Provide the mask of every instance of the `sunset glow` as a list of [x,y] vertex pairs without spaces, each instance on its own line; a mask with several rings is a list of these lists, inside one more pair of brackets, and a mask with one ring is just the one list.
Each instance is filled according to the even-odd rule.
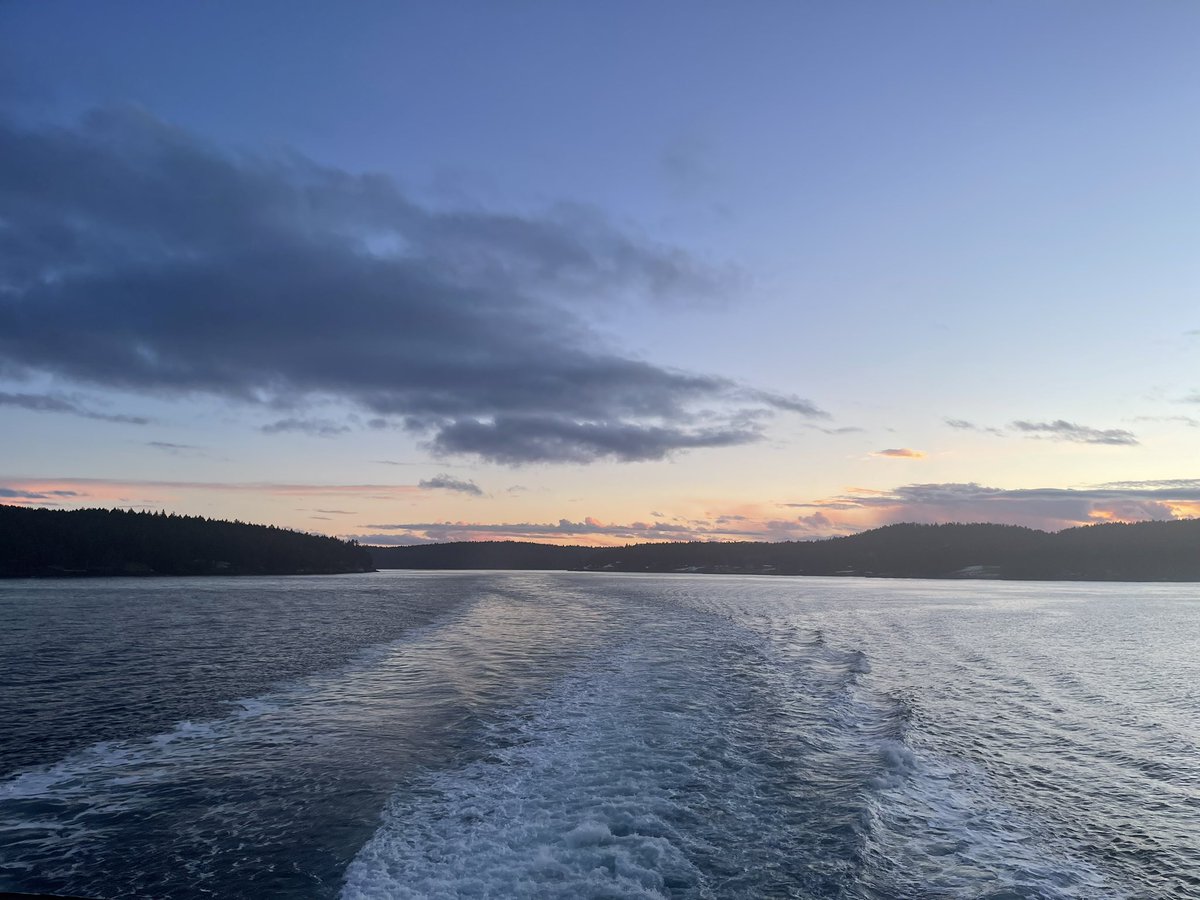
[[[654,540],[798,540],[838,535],[893,522],[993,521],[1042,528],[1195,516],[1200,508],[1200,346],[1196,161],[1197,11],[1188,5],[945,6],[920,2],[859,13],[842,7],[634,11],[476,8],[470,28],[434,7],[288,13],[294,39],[259,43],[274,27],[264,8],[124,10],[9,3],[0,14],[0,46],[13,80],[0,83],[0,237],[21,238],[0,261],[0,503],[58,508],[121,507],[235,518],[379,543],[496,539],[598,544]],[[229,66],[214,68],[194,39],[219,19]],[[327,64],[302,49],[333,30],[351,67]],[[463,66],[443,64],[448,42]]]

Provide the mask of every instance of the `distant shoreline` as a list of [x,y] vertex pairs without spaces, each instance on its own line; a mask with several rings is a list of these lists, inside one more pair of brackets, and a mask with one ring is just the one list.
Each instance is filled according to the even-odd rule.
[[908,579],[1170,583],[1200,582],[1200,519],[1124,524],[1107,523],[1052,532],[995,524],[891,525],[853,535],[812,541],[762,542],[678,542],[633,544],[621,547],[577,547],[510,541],[459,542],[383,548],[268,526],[184,516],[100,509],[65,511],[0,505],[0,577],[70,580],[111,577],[248,576],[281,577],[367,573],[379,570],[496,570],[895,578]]
[[893,578],[955,580],[1161,582],[1200,582],[1200,519],[1125,524],[1109,523],[1051,532],[996,524],[891,525],[850,536],[811,541],[642,543],[618,547],[569,547],[512,541],[463,542],[367,548],[377,569],[580,571],[603,572]]

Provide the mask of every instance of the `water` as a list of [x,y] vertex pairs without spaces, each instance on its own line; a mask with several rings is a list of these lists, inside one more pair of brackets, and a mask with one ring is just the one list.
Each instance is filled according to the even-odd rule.
[[382,573],[328,578],[129,580],[0,583],[0,889],[120,897],[471,897],[1200,898],[1200,592],[1190,585],[1070,584],[517,573]]

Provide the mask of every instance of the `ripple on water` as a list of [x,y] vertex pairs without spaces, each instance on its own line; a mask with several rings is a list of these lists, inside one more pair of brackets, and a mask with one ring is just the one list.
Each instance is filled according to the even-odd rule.
[[[139,609],[156,609],[148,645],[130,646],[120,679],[60,680],[60,691],[79,688],[59,706],[72,733],[46,765],[26,766],[0,783],[0,887],[111,896],[574,896],[929,898],[1200,898],[1195,842],[1200,816],[1200,669],[1188,645],[1200,609],[1176,602],[1184,588],[1147,588],[1145,604],[1132,605],[1106,587],[982,584],[490,574],[383,578],[372,585],[405,585],[394,597],[307,597],[277,629],[317,665],[298,680],[240,702],[227,685],[263,683],[243,659],[218,692],[175,683],[174,653],[192,654],[187,672],[208,672],[231,654],[210,640],[214,627],[236,631],[243,612],[260,638],[277,627],[242,588],[230,603],[211,596],[188,607],[184,587],[139,586]],[[133,698],[163,695],[163,711],[146,718],[95,688],[125,685],[148,659],[163,667]],[[51,654],[53,674],[120,652],[107,616],[90,629],[102,637],[73,664],[63,646]],[[40,705],[26,723],[55,722],[54,678],[20,674]],[[335,653],[308,646],[363,598],[365,621],[337,634]],[[118,739],[84,740],[92,700],[104,734],[127,727]],[[287,674],[305,668],[277,647],[269,671]],[[359,639],[377,646],[338,668]],[[279,614],[294,583],[272,587]],[[176,628],[171,654],[152,644]],[[14,758],[38,747],[34,728]],[[71,637],[87,641],[88,623],[75,622]],[[10,694],[0,708],[22,710]]]

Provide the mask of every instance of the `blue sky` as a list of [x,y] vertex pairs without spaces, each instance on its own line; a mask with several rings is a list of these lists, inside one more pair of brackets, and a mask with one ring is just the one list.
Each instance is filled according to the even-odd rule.
[[10,2],[0,6],[1,187],[0,320],[0,493],[30,505],[145,505],[391,541],[504,534],[558,540],[824,536],[895,520],[995,520],[1055,528],[1089,521],[1195,515],[1200,493],[1195,451],[1200,433],[1200,168],[1200,8],[1180,3],[509,4],[239,4]]

